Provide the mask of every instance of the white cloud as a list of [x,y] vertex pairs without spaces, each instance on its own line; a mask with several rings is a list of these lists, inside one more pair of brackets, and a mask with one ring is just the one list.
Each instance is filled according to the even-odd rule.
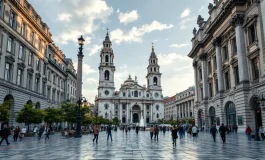
[[130,30],[126,32],[118,28],[119,29],[113,30],[110,34],[110,35],[112,39],[116,44],[120,44],[122,42],[142,42],[142,36],[147,33],[149,33],[153,31],[161,31],[163,30],[172,28],[174,26],[171,24],[161,24],[161,23],[157,21],[154,21],[150,24],[145,24],[140,27],[141,28],[134,27]]
[[179,22],[180,29],[185,29],[186,27],[186,23],[187,23],[194,20],[196,18],[194,17],[190,18],[188,18],[181,20],[180,24]]
[[167,41],[170,39],[166,38],[164,39]]
[[190,15],[191,10],[188,8],[186,9],[181,13],[180,17],[183,18],[184,18]]
[[137,20],[139,17],[138,12],[137,14],[137,10],[133,10],[133,11],[126,13],[122,13],[122,11],[119,15],[120,24],[121,23],[122,23],[126,25],[127,24]]
[[96,78],[86,78],[85,81],[85,83],[90,84],[96,84],[98,82]]
[[128,65],[126,64],[122,64],[124,65],[120,66],[121,69],[127,69]]
[[179,48],[180,48],[188,46],[188,44],[171,44],[170,47]]
[[154,40],[152,41],[155,42],[160,41],[156,39]]
[[[82,72],[83,70],[83,76],[85,76],[93,73],[97,73],[97,71],[87,64],[85,63],[83,63]],[[78,66],[77,62],[74,62],[73,64],[76,70],[78,69],[77,66]]]
[[116,13],[119,13],[120,11],[121,10],[117,9]]
[[87,55],[91,56],[95,54],[96,53],[98,53],[101,48],[101,45],[93,45],[92,48],[89,48],[89,54]]
[[72,16],[71,14],[67,13],[59,13],[57,16],[57,17],[59,21],[63,21],[70,22],[70,20]]

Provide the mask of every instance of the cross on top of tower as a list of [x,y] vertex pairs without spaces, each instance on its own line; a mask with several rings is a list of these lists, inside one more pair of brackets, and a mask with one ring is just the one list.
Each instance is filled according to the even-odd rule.
[[154,52],[154,44],[153,46],[154,43],[152,41],[152,52]]

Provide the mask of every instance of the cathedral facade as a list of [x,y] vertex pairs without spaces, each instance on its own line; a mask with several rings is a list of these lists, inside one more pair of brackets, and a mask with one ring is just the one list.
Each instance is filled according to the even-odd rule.
[[103,47],[100,54],[99,77],[98,96],[96,96],[95,103],[98,110],[98,116],[102,116],[105,118],[112,119],[116,117],[120,120],[120,123],[124,125],[133,124],[138,125],[145,126],[150,123],[156,123],[158,119],[164,119],[164,105],[161,82],[161,78],[160,67],[158,64],[158,59],[154,51],[154,47],[152,45],[152,51],[149,60],[149,64],[147,68],[147,73],[146,77],[147,81],[147,86],[143,86],[139,85],[137,81],[137,77],[133,78],[129,75],[127,80],[125,80],[118,91],[115,90],[114,73],[115,75],[114,54],[112,48],[112,44],[109,37],[108,32],[103,43]]

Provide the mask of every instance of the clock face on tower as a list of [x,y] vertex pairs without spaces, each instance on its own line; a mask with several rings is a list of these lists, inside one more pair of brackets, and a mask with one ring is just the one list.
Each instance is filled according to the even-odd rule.
[[108,95],[109,93],[108,89],[107,91],[106,89],[105,94]]
[[158,97],[160,95],[157,93],[155,93],[155,97]]

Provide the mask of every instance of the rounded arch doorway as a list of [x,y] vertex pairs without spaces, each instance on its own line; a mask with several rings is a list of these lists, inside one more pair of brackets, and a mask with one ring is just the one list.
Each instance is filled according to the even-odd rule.
[[133,116],[133,123],[139,123],[139,117],[138,113],[134,113]]
[[259,97],[255,97],[257,96],[253,97],[252,97],[250,101],[250,105],[252,110],[253,113],[254,111],[254,117],[252,117],[254,122],[255,122],[255,128],[262,126],[262,113],[260,105],[260,101]]
[[209,110],[209,114],[210,124],[211,126],[215,124],[215,108],[214,107],[210,107]]
[[227,102],[225,109],[227,124],[227,125],[234,126],[236,125],[236,113],[235,106],[233,102]]
[[10,112],[11,112],[10,115],[9,121],[5,122],[2,122],[2,126],[1,126],[2,128],[4,124],[8,124],[6,125],[10,126],[14,125],[12,124],[14,120],[13,116],[14,117],[15,116],[14,113],[14,97],[10,94],[9,94],[5,96],[4,101],[4,102],[8,103]]

